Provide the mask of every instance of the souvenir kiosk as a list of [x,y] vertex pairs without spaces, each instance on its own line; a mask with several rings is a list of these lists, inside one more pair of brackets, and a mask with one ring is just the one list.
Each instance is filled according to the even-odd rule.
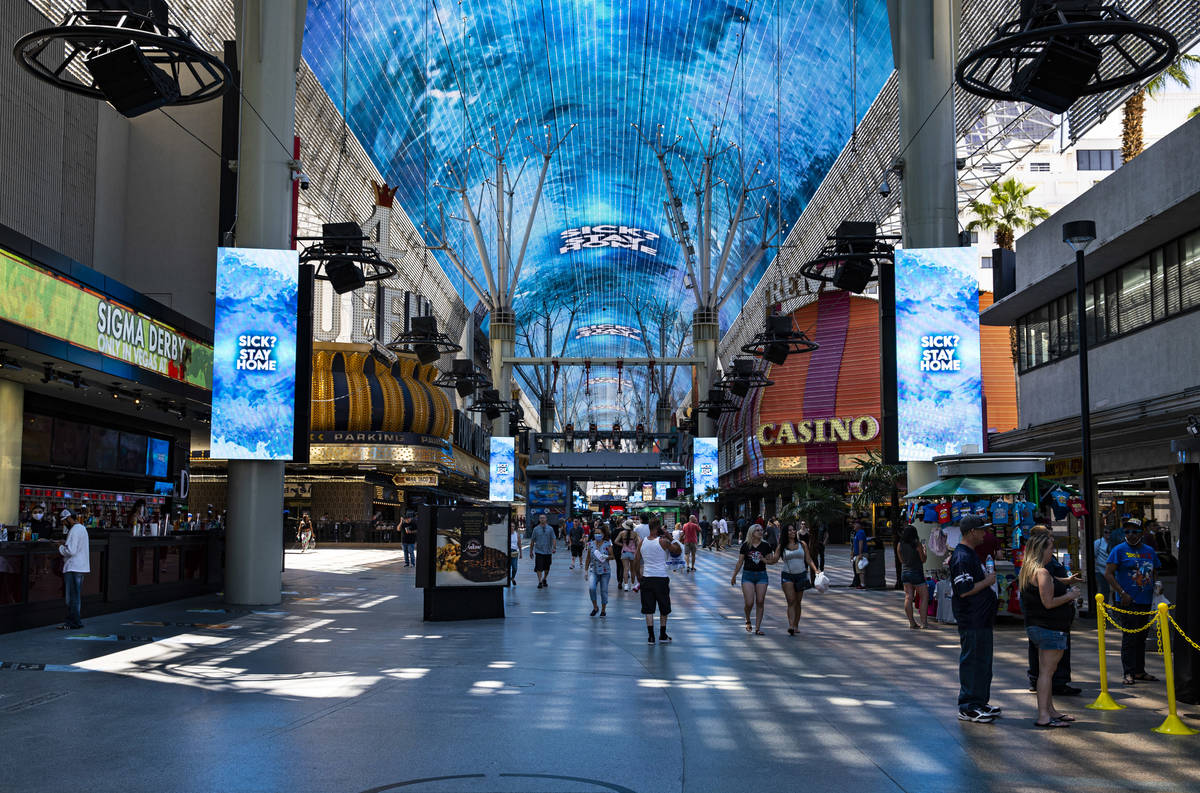
[[[1070,501],[1079,501],[1071,489],[1045,478],[1046,463],[1053,455],[1049,453],[989,453],[985,452],[934,457],[938,479],[905,494],[906,520],[915,526],[928,551],[925,567],[931,595],[930,614],[940,621],[953,622],[946,561],[962,535],[957,525],[964,516],[973,515],[992,525],[997,544],[991,550],[997,574],[998,616],[1021,616],[1016,578],[1025,541],[1037,515],[1060,515]],[[1068,532],[1069,566],[1078,570],[1078,541]]]

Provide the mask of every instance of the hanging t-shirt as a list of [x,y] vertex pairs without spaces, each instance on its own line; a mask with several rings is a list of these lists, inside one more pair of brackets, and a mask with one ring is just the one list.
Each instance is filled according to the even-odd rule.
[[1007,525],[1009,517],[1009,503],[1003,500],[997,500],[991,504],[992,520],[993,523],[999,525]]
[[1084,503],[1083,499],[1079,496],[1071,496],[1067,501],[1067,505],[1072,515],[1079,517],[1085,516],[1089,513]]
[[937,505],[931,503],[925,505],[923,509],[923,521],[929,523],[939,522],[939,518]]
[[1120,588],[1130,595],[1135,604],[1148,607],[1153,603],[1155,572],[1161,564],[1155,551],[1143,542],[1134,547],[1123,541],[1111,550],[1107,563],[1116,565],[1114,576]]
[[970,502],[966,500],[955,501],[953,505],[953,514],[955,522],[961,521],[962,518],[971,514],[972,510]]
[[950,523],[952,520],[952,509],[949,503],[942,502],[937,504],[935,508],[937,520],[937,522],[941,524]]
[[745,558],[743,569],[749,572],[762,572],[766,570],[766,558],[772,554],[773,550],[772,546],[765,542],[762,542],[757,545],[752,546],[747,542],[742,544],[739,551]]
[[1033,504],[1027,501],[1020,501],[1015,506],[1015,516],[1019,516],[1019,525],[1025,528],[1031,528],[1034,524],[1034,509]]
[[990,507],[990,502],[985,499],[974,502],[973,507],[973,514],[984,519],[986,523]]

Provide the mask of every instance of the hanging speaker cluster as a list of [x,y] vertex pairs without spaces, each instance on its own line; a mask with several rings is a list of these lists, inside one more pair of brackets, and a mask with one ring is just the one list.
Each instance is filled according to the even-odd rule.
[[832,236],[828,237],[829,242],[818,257],[800,267],[800,272],[806,278],[831,284],[835,288],[859,294],[863,293],[871,282],[877,280],[880,260],[892,260],[894,256],[894,247],[891,241],[898,240],[898,236],[878,235],[876,226],[873,222],[853,221],[843,221]]

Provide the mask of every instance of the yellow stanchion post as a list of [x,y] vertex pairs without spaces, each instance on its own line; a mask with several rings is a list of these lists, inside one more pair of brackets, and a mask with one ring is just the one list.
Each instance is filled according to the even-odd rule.
[[1200,732],[1188,726],[1178,717],[1176,704],[1172,654],[1170,642],[1170,628],[1168,620],[1168,604],[1160,603],[1157,608],[1158,627],[1162,648],[1165,671],[1169,713],[1163,723],[1154,729],[1155,732],[1172,735],[1193,735]]
[[1102,710],[1119,710],[1127,707],[1116,702],[1109,693],[1105,642],[1106,628],[1104,597],[1100,592],[1095,595],[1099,652],[1099,673],[1101,690],[1096,700],[1085,707],[1089,709]]

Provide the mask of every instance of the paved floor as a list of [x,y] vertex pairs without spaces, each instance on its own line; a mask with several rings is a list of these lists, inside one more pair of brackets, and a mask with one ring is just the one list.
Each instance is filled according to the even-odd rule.
[[[1200,736],[1176,739],[1151,732],[1164,716],[1161,683],[1113,692],[1129,709],[1114,714],[1084,710],[1096,691],[1094,630],[1075,635],[1075,676],[1086,692],[1061,706],[1081,719],[1073,729],[1034,731],[1032,699],[1023,682],[1025,643],[1019,625],[998,629],[994,701],[1006,710],[994,725],[966,724],[955,719],[957,638],[952,626],[921,632],[907,629],[897,592],[833,591],[808,597],[799,636],[788,637],[777,572],[772,571],[765,637],[751,636],[742,629],[740,592],[729,585],[733,555],[701,552],[699,572],[672,580],[672,646],[647,646],[635,594],[612,591],[608,618],[590,618],[584,580],[560,550],[547,590],[536,589],[530,564],[523,562],[518,587],[506,593],[507,620],[423,624],[411,574],[392,550],[324,549],[288,558],[283,604],[276,609],[223,611],[217,598],[200,598],[97,618],[79,635],[43,628],[0,637],[0,791],[275,791],[532,792],[872,791],[1200,790]],[[1194,726],[1198,708],[1183,706]]]

